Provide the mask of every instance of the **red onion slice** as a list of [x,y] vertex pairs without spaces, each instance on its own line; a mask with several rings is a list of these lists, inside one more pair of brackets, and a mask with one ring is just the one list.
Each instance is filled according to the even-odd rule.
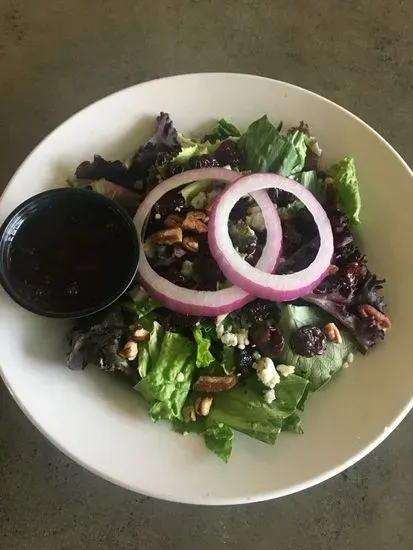
[[[297,182],[275,174],[253,174],[240,178],[235,185],[227,187],[217,198],[213,206],[210,216],[208,237],[211,253],[229,281],[257,297],[275,301],[292,301],[305,295],[316,287],[327,275],[334,249],[333,236],[330,222],[326,213],[323,208],[310,191]],[[227,225],[230,212],[236,202],[243,196],[269,188],[277,188],[291,193],[305,205],[313,217],[318,229],[320,237],[320,245],[316,258],[307,268],[292,274],[281,275],[271,274],[268,269],[265,273],[243,261],[234,249],[228,231]]]
[[[214,180],[221,181],[231,184],[240,178],[240,174],[223,168],[208,168],[203,169],[187,171],[172,177],[155,187],[145,198],[139,207],[134,219],[141,249],[141,255],[138,269],[142,283],[150,295],[166,307],[183,314],[206,316],[215,316],[233,311],[241,307],[252,300],[254,296],[235,286],[225,289],[214,291],[197,291],[177,286],[159,275],[153,270],[145,256],[142,244],[142,233],[146,219],[155,203],[166,193],[191,182],[202,180]],[[267,229],[267,241],[256,267],[268,272],[272,272],[276,266],[281,248],[282,238],[282,232],[280,220],[277,211],[265,191],[258,191],[252,195],[262,212]],[[226,228],[228,223],[228,217],[225,221]]]

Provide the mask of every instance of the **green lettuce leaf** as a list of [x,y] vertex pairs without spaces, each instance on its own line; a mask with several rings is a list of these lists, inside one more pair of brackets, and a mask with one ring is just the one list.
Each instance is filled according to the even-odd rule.
[[226,463],[227,463],[230,457],[232,450],[233,439],[234,437],[233,430],[228,426],[222,423],[219,423],[212,421],[208,418],[206,425],[206,429],[204,433],[204,438],[206,446],[210,450]]
[[160,352],[165,331],[161,325],[158,322],[154,321],[150,333],[149,339],[139,345],[138,360],[138,370],[141,378],[144,378],[155,365],[158,359]]
[[150,415],[155,420],[163,419],[167,420],[180,419],[181,411],[189,392],[193,374],[195,369],[195,343],[180,334],[165,331],[155,365],[151,365],[149,373],[134,387],[150,404]]
[[310,306],[299,306],[287,305],[283,307],[280,323],[280,327],[285,339],[285,346],[281,358],[282,363],[294,366],[296,373],[309,381],[309,387],[311,391],[315,391],[331,379],[331,377],[341,369],[349,354],[354,352],[356,348],[353,340],[349,333],[343,329],[339,329],[343,340],[341,344],[327,342],[326,352],[320,356],[309,357],[304,357],[293,352],[289,343],[291,334],[299,328],[307,325],[323,327],[330,320],[322,312],[315,308]]
[[226,374],[230,374],[234,373],[235,369],[236,352],[234,347],[223,345],[222,350],[222,367],[225,373]]
[[[318,176],[316,171],[306,171],[298,174],[294,175],[294,179],[304,186],[307,189],[316,197],[318,201],[323,202],[325,193],[325,187],[324,183]],[[284,213],[288,215],[296,213],[304,207],[304,205],[300,200],[296,200],[290,204],[285,207],[279,209],[280,214]]]
[[181,189],[180,193],[185,200],[186,206],[190,206],[193,198],[197,195],[202,192],[206,193],[211,196],[210,200],[219,193],[220,190],[224,185],[210,180],[198,180],[200,181],[193,182],[187,185]]
[[[215,396],[209,419],[218,423],[222,423],[234,429],[264,442],[273,444],[282,429],[284,420],[296,412],[296,408],[305,390],[307,382],[298,376],[290,375],[281,381],[276,387],[276,399],[269,405],[263,401],[262,393],[247,386],[238,386],[227,392]],[[288,382],[289,377],[295,377],[292,381]]]
[[[206,417],[197,417],[196,422],[188,422],[181,420],[173,420],[173,427],[174,431],[182,435],[190,433],[195,433],[201,435],[203,435],[206,429]],[[194,403],[186,403],[186,405]]]
[[154,300],[153,298],[148,295],[144,295],[139,301],[131,301],[126,304],[127,309],[131,310],[136,316],[137,321],[146,316],[153,311],[161,307],[159,303]]
[[234,246],[238,251],[239,253],[243,253],[247,252],[257,245],[258,238],[254,230],[249,226],[247,222],[243,220],[240,220],[235,223],[231,221],[228,222],[228,228],[231,239]]
[[196,366],[199,368],[206,367],[216,361],[213,355],[210,350],[211,342],[211,338],[204,333],[202,326],[198,326],[193,329],[193,334],[197,345],[196,358]]
[[293,432],[291,433],[302,434],[304,433],[302,426],[301,418],[297,412],[294,412],[283,421],[282,426],[282,431]]
[[328,174],[332,177],[334,186],[337,191],[339,202],[343,212],[345,213],[351,224],[355,225],[360,223],[361,200],[354,159],[350,157],[345,157],[331,168]]
[[276,401],[273,402],[276,407],[290,413],[296,409],[302,400],[303,397],[309,384],[306,379],[296,374],[291,374],[285,377],[282,377],[280,383],[275,386],[275,393]]
[[231,428],[222,423],[218,423],[208,417],[209,418],[198,417],[196,422],[173,421],[173,427],[175,431],[181,434],[195,433],[203,436],[206,446],[210,450],[225,462],[228,462],[232,450],[232,446],[234,435]]
[[188,138],[181,134],[178,134],[177,139],[182,149],[174,159],[174,162],[180,164],[186,164],[191,157],[195,156],[204,155],[208,155],[212,154],[219,145],[220,140],[213,144],[208,141],[202,142],[189,138]]
[[307,148],[305,134],[299,131],[293,132],[286,136],[282,136],[272,123],[268,119],[266,115],[251,124],[245,134],[243,134],[239,140],[239,147],[244,153],[246,160],[246,164],[245,168],[255,172],[274,172],[285,176],[289,176],[301,172],[304,166],[305,154]]
[[225,119],[221,118],[217,122],[213,130],[213,135],[218,137],[220,140],[224,140],[230,137],[240,137],[241,133],[237,127]]
[[293,131],[288,133],[286,137],[286,141],[292,145],[296,154],[297,158],[295,165],[291,171],[291,173],[296,173],[302,170],[304,166],[306,158],[307,150],[307,136],[302,130],[296,129]]
[[323,201],[324,197],[324,184],[322,180],[318,176],[317,171],[305,171],[294,177],[300,183],[307,189],[321,202]]
[[309,396],[310,392],[310,385],[308,384],[300,400],[297,405],[297,409],[300,411],[304,411],[305,405]]

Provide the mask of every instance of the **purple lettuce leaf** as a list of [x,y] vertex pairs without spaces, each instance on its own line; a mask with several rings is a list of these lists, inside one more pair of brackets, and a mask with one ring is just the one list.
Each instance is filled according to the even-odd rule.
[[157,126],[154,134],[144,145],[140,146],[132,159],[128,172],[128,176],[132,182],[145,180],[149,174],[150,169],[154,166],[158,158],[161,153],[163,157],[172,158],[180,152],[181,147],[177,139],[177,131],[174,126],[169,114],[161,112],[157,119]]
[[[335,192],[330,186],[326,186],[326,195],[324,206],[331,222],[334,241],[334,254],[331,262],[336,268],[336,272],[327,277],[312,293],[304,297],[306,301],[324,310],[350,331],[358,345],[361,352],[365,353],[384,337],[384,332],[376,326],[372,318],[361,318],[358,313],[359,306],[368,304],[383,312],[385,305],[380,293],[385,281],[380,279],[368,269],[366,259],[360,252],[350,228],[349,221],[339,208]],[[277,272],[281,274],[296,272],[308,266],[315,257],[319,246],[319,237],[310,233],[307,226],[305,235],[311,235],[312,239],[301,241],[298,247],[291,246],[283,249],[287,252],[278,267]]]
[[356,243],[350,227],[349,221],[345,215],[340,209],[338,205],[338,198],[334,189],[331,185],[327,185],[325,191],[325,198],[324,207],[330,220],[334,239],[334,255],[332,260],[332,264],[341,267],[353,262],[357,262],[362,261],[363,257]]
[[367,304],[371,305],[382,312],[385,306],[383,299],[379,294],[384,282],[367,270],[365,264],[359,263],[353,263],[340,269],[337,273],[329,277],[312,293],[304,297],[306,301],[315,305],[327,312],[349,330],[358,344],[360,351],[365,353],[384,337],[384,332],[376,326],[371,318],[361,318],[358,314],[358,307]]
[[131,183],[128,174],[128,169],[120,160],[112,161],[108,161],[96,154],[93,161],[83,161],[77,168],[75,174],[76,178],[80,180],[85,180],[96,181],[102,179],[104,179],[110,182],[127,187],[131,187]]

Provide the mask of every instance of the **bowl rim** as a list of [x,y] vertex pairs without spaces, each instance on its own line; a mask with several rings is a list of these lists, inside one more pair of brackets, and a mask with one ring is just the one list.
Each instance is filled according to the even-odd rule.
[[9,270],[2,261],[0,267],[0,284],[7,293],[18,305],[31,312],[44,317],[59,319],[78,319],[95,314],[109,307],[122,296],[132,283],[136,276],[140,254],[139,244],[135,226],[132,219],[123,207],[103,195],[90,190],[71,187],[60,187],[43,191],[30,197],[18,205],[6,218],[0,228],[0,257],[4,249],[16,236],[18,229],[9,241],[7,238],[9,229],[19,215],[32,205],[39,204],[40,210],[48,204],[48,198],[52,203],[64,201],[67,196],[76,197],[78,201],[99,204],[105,206],[107,210],[112,210],[124,224],[124,229],[128,231],[134,245],[135,254],[130,259],[130,266],[127,277],[119,284],[119,289],[104,300],[97,306],[90,306],[75,310],[59,312],[47,310],[35,305],[29,300],[24,298],[15,288],[9,277]]
[[[15,393],[0,364],[0,373],[8,390],[20,408],[32,423],[52,444],[75,462],[94,474],[116,485],[135,492],[152,497],[172,502],[200,505],[225,505],[244,504],[265,501],[289,495],[312,487],[329,479],[342,472],[366,456],[391,434],[413,408],[413,399],[402,407],[390,424],[369,443],[342,463],[327,470],[309,480],[291,485],[287,488],[280,490],[271,490],[250,496],[245,495],[237,497],[187,498],[181,496],[177,497],[155,490],[147,491],[136,488],[75,455],[62,443],[48,432],[26,407]],[[207,76],[239,77],[245,79],[266,81],[280,84],[288,88],[304,92],[314,98],[321,99],[325,102],[352,119],[371,133],[385,147],[390,150],[409,176],[413,179],[413,171],[407,163],[391,144],[387,141],[372,127],[350,111],[322,95],[301,86],[277,79],[246,73],[218,71],[206,71],[194,73],[184,73],[176,75],[171,75],[140,82],[101,97],[77,111],[63,121],[40,141],[25,158],[11,177],[2,194],[0,201],[7,195],[14,180],[18,178],[20,172],[37,152],[44,142],[60,130],[62,126],[93,107],[100,102],[120,94],[129,89],[151,85],[156,82],[160,86],[170,80],[189,77],[196,78]]]

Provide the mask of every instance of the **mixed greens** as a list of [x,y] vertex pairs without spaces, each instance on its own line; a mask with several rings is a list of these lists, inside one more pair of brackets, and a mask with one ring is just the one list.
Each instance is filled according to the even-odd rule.
[[[351,231],[360,223],[361,202],[354,160],[348,156],[325,170],[320,167],[321,148],[305,123],[283,132],[281,123],[277,128],[264,116],[251,124],[245,134],[224,118],[218,121],[210,134],[199,140],[178,134],[168,114],[161,113],[153,136],[137,150],[129,162],[108,161],[97,155],[77,168],[73,185],[93,189],[118,201],[133,215],[143,198],[167,178],[190,169],[222,167],[241,172],[267,172],[280,174],[297,181],[314,195],[326,211],[333,231],[334,252],[329,273],[318,287],[295,302],[279,302],[256,299],[228,314],[212,317],[187,315],[170,310],[138,285],[107,311],[78,323],[71,332],[67,366],[80,370],[91,364],[128,381],[147,402],[151,419],[170,421],[177,432],[201,434],[208,448],[226,462],[231,454],[235,430],[272,445],[281,431],[302,433],[301,416],[309,393],[317,390],[353,361],[356,351],[366,353],[383,337],[390,324],[379,292],[384,282],[371,273]],[[155,204],[146,222],[143,250],[152,268],[175,285],[201,292],[225,289],[230,285],[211,253],[208,243],[208,223],[211,206],[223,185],[218,181],[198,181],[163,195]],[[283,233],[282,256],[276,273],[287,274],[305,269],[316,256],[320,241],[316,224],[302,202],[287,192],[272,188],[268,193],[281,218]],[[266,243],[266,228],[259,208],[250,196],[245,196],[233,207],[227,227],[234,247],[246,262],[255,265]]]

